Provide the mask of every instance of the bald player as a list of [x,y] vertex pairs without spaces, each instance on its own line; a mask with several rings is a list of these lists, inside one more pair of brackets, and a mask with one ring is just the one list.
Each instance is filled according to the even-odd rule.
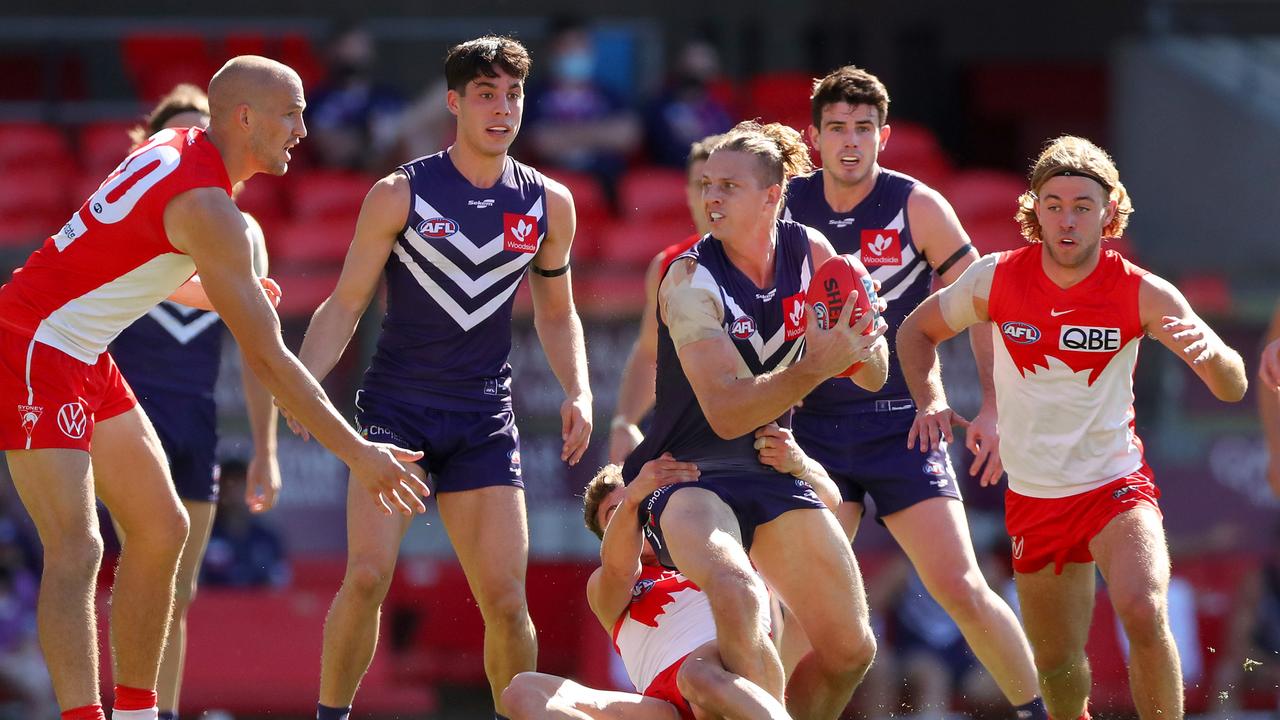
[[105,348],[122,330],[199,271],[204,291],[238,341],[247,364],[290,414],[342,460],[385,513],[423,511],[426,488],[401,465],[422,455],[363,440],[345,424],[317,384],[283,345],[277,317],[253,270],[249,228],[229,196],[233,185],[260,173],[285,174],[293,147],[305,136],[303,86],[291,68],[262,57],[237,57],[226,64],[209,83],[210,129],[163,130],[129,155],[102,185],[0,290],[0,399],[17,411],[0,413],[0,439],[17,489],[40,534],[45,562],[39,597],[38,631],[63,719],[105,720],[99,698],[94,586],[104,551],[93,500],[96,491],[129,538],[116,574],[110,618],[115,666],[114,720],[151,720],[157,717],[155,692],[159,660],[170,620],[176,564],[187,537],[188,519],[173,490],[160,441]]

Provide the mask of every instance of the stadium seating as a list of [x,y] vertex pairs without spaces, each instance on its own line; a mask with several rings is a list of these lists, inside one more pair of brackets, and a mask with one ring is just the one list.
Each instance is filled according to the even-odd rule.
[[99,182],[121,162],[129,152],[131,145],[129,132],[137,123],[128,121],[105,121],[86,124],[80,127],[77,134],[78,154],[85,174]]
[[600,258],[604,264],[625,264],[640,270],[644,268],[655,255],[666,247],[687,238],[694,230],[692,222],[686,218],[651,222],[622,222],[614,224],[603,234],[603,243],[600,249]]
[[127,35],[122,41],[122,53],[126,70],[140,98],[147,102],[153,102],[168,93],[176,84],[187,82],[204,88],[216,68],[211,58],[209,44],[204,35],[181,31],[152,31]]
[[349,222],[353,225],[364,199],[375,179],[364,174],[342,171],[314,170],[299,176],[289,184],[294,216],[300,220],[338,219]]
[[60,129],[46,125],[30,123],[1,123],[0,128],[0,169],[19,167],[43,166],[48,163],[63,165],[71,162],[71,152],[65,135]]
[[777,72],[758,75],[749,81],[747,87],[746,118],[758,118],[763,122],[782,122],[803,132],[811,123],[809,104],[814,78],[809,74],[801,72]]
[[678,169],[655,167],[640,167],[629,171],[622,179],[619,185],[619,204],[622,217],[631,222],[650,223],[671,220],[689,220],[686,191],[686,173]]
[[1027,190],[1027,182],[1016,173],[988,170],[968,170],[958,173],[939,189],[950,202],[965,225],[995,218],[1012,218],[1017,210],[1017,201],[1021,194]]

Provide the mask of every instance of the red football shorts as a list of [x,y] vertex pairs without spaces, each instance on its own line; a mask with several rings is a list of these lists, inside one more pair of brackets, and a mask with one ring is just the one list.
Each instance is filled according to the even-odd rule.
[[1065,563],[1085,563],[1094,561],[1088,544],[1115,516],[1138,507],[1149,506],[1159,512],[1158,500],[1160,493],[1153,480],[1153,473],[1145,463],[1132,473],[1086,493],[1060,498],[1036,498],[1006,491],[1006,527],[1012,542],[1014,572],[1033,574],[1052,562],[1056,574],[1061,574]]
[[686,655],[659,673],[644,691],[642,695],[665,701],[675,706],[679,714],[680,720],[696,720],[693,711],[689,703],[683,696],[677,686],[677,676],[680,669],[689,656]]
[[64,448],[89,451],[94,423],[123,413],[136,405],[136,398],[108,352],[103,353],[94,365],[88,365],[59,350],[0,327],[0,450]]

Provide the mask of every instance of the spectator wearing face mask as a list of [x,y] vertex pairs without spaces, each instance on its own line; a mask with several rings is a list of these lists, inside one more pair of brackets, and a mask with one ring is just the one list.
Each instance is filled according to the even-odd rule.
[[727,131],[732,125],[729,110],[712,92],[711,85],[720,74],[718,50],[705,38],[695,38],[686,43],[679,52],[674,73],[663,92],[650,107],[646,115],[647,145],[653,160],[661,164],[676,167],[684,167],[689,146],[705,137]]
[[590,32],[577,20],[562,19],[555,24],[547,67],[540,73],[535,67],[535,76],[550,79],[529,89],[524,118],[526,135],[541,164],[592,174],[600,180],[611,198],[616,198],[616,182],[625,169],[628,156],[638,148],[642,139],[642,129],[638,114],[596,81],[596,60]]
[[306,118],[311,137],[308,144],[316,148],[319,164],[329,168],[378,172],[386,169],[388,157],[396,141],[400,115],[406,104],[400,92],[375,80],[376,46],[373,36],[361,26],[348,26],[334,36],[328,48],[328,73],[324,84],[312,92]]

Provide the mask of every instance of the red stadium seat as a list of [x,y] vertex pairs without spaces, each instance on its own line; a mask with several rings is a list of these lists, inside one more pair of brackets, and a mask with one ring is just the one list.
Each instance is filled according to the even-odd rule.
[[612,221],[613,211],[601,183],[593,175],[564,170],[553,170],[550,176],[565,186],[572,194],[576,213],[577,225],[573,248],[573,259],[578,260],[596,257],[604,230]]
[[1018,223],[1011,216],[1007,218],[989,218],[970,223],[964,223],[964,228],[968,234],[973,245],[983,255],[991,253],[1018,249],[1025,246],[1027,242],[1021,235]]
[[295,70],[302,80],[305,88],[311,88],[325,79],[325,65],[316,51],[312,42],[308,36],[297,33],[290,33],[282,36],[279,40],[279,50],[278,59]]
[[267,237],[268,248],[271,254],[273,267],[283,270],[297,270],[303,267],[311,267],[322,264],[338,265],[343,261],[351,242],[354,226],[354,218],[349,222],[337,222],[325,219],[307,219],[296,221]]
[[659,222],[671,220],[683,220],[689,223],[686,189],[686,174],[683,170],[655,167],[644,167],[629,171],[622,179],[619,185],[619,202],[622,216],[632,222]]
[[0,127],[0,168],[9,168],[19,166],[35,168],[49,162],[64,164],[70,163],[72,157],[67,139],[61,131],[50,126],[31,123],[2,123]]
[[[52,213],[7,216],[0,216],[0,251],[34,250],[65,223],[68,217]],[[0,281],[7,281],[7,277],[2,277]]]
[[958,173],[940,189],[955,209],[962,222],[967,224],[994,218],[1012,218],[1016,212],[1018,197],[1027,190],[1026,180],[1014,173],[991,170],[969,170]]
[[264,175],[260,175],[246,182],[239,194],[235,196],[237,206],[243,211],[251,214],[262,224],[265,231],[269,226],[276,231],[290,216],[283,184],[279,179]]
[[277,310],[281,317],[301,319],[309,318],[316,309],[332,292],[336,286],[340,271],[336,266],[317,266],[312,268],[294,269],[273,257],[273,265],[270,275],[281,285],[282,297]]
[[604,233],[600,254],[601,262],[624,263],[636,267],[638,272],[642,272],[655,255],[666,247],[687,237],[693,232],[692,221],[688,219],[682,220],[669,220],[650,222],[635,221],[616,223]]
[[0,172],[0,216],[52,213],[66,216],[64,222],[73,210],[73,202],[69,200],[69,192],[74,177],[64,166],[54,166],[14,169]]
[[126,36],[121,43],[125,66],[139,97],[148,102],[152,102],[167,94],[175,85],[185,82],[205,87],[216,68],[211,59],[207,40],[203,35],[182,31],[137,33]]
[[891,122],[891,134],[886,147],[880,157],[880,163],[886,167],[905,173],[935,188],[945,183],[952,174],[952,164],[933,132],[923,125],[907,122]]
[[128,133],[137,123],[125,121],[105,121],[83,125],[78,132],[78,146],[81,163],[86,173],[96,176],[99,182],[107,176],[129,153],[132,143]]
[[747,84],[747,118],[759,117],[763,122],[782,122],[803,131],[811,122],[809,99],[812,93],[814,77],[802,72],[778,72],[758,75]]
[[364,174],[338,171],[311,171],[295,179],[288,188],[294,216],[301,221],[324,219],[349,221],[353,226],[364,199],[375,179]]

